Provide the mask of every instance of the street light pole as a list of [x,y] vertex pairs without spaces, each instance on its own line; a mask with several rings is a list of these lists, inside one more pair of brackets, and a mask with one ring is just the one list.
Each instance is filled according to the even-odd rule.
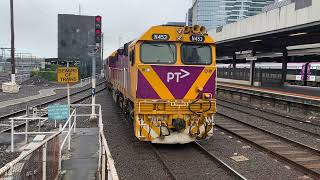
[[14,24],[14,19],[13,4],[13,0],[10,0],[10,10],[11,26],[11,62],[12,70],[11,79],[11,83],[13,84],[17,83],[14,81],[16,81],[15,74],[16,73],[15,68],[16,70],[15,65],[15,41]]

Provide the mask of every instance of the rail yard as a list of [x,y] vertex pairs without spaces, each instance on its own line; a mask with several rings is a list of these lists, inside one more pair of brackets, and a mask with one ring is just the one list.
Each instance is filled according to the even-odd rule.
[[[5,7],[0,12],[0,21],[4,27],[10,27],[10,35],[0,27],[0,180],[84,180],[88,179],[107,180],[131,179],[137,180],[320,180],[320,0],[227,0],[197,0],[129,1],[125,0],[109,1],[78,2],[58,0],[50,2],[31,1],[27,3],[12,0],[0,1],[0,7]],[[9,21],[3,17],[11,17]]]

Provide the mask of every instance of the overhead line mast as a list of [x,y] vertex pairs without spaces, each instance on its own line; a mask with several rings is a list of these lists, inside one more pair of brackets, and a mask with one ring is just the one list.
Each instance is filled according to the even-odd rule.
[[12,70],[11,79],[11,83],[13,84],[17,83],[14,81],[16,81],[15,74],[16,73],[15,70],[15,41],[14,24],[14,19],[13,4],[13,0],[10,0],[10,11],[11,27],[11,62]]

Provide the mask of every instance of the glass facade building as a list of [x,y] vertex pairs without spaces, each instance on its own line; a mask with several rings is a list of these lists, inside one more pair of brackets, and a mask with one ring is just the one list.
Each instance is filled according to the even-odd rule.
[[[229,23],[235,22],[240,20],[260,13],[264,7],[276,1],[274,0],[193,0],[193,4],[188,13],[187,18],[188,16],[188,21],[192,22],[192,25],[196,25],[196,24],[205,26],[209,29],[215,28]],[[189,14],[192,13],[192,15]]]

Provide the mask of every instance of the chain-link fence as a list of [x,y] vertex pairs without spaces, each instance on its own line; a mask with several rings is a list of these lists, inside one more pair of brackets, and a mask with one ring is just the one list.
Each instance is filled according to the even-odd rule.
[[21,153],[21,155],[16,159],[2,168],[0,170],[0,179],[3,180],[27,180],[50,179],[56,179],[58,175],[59,167],[59,160],[60,138],[60,133],[57,133],[46,140],[39,145],[35,145],[32,149],[26,152]]
[[[90,116],[90,114],[76,114],[77,108],[85,107],[91,107],[91,104],[77,104],[71,106],[76,107],[71,114],[68,120],[60,131],[56,133],[40,143],[41,144],[36,144],[27,151],[23,152],[20,156],[0,169],[0,180],[24,180],[53,179],[57,179],[61,171],[61,160],[62,150],[65,143],[68,144],[68,148],[70,151],[70,140],[72,133],[76,128],[76,123],[77,117]],[[104,133],[103,129],[102,116],[102,112],[101,105],[94,105],[99,108],[98,112],[99,122],[99,162],[97,176],[98,179],[108,179],[117,180],[119,179],[117,173],[112,156],[107,143]],[[63,131],[64,132],[68,133],[63,135]],[[64,129],[68,129],[68,131],[64,131]]]

